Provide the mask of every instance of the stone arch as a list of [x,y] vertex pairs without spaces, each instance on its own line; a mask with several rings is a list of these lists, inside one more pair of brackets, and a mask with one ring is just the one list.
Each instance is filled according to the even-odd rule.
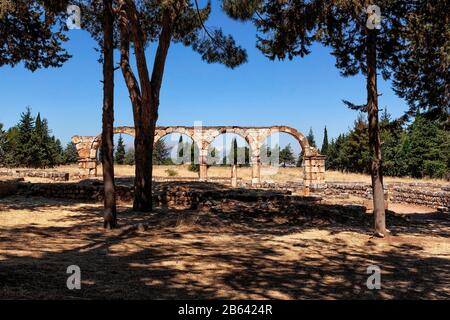
[[155,134],[155,143],[162,138],[166,136],[171,134],[176,133],[188,136],[190,138],[191,138],[194,143],[197,143],[195,138],[194,137],[194,133],[193,129],[185,127],[181,127],[177,126],[178,127],[157,127]]
[[266,135],[263,136],[260,141],[261,143],[271,136],[272,134],[277,133],[286,133],[290,135],[296,139],[299,143],[305,155],[309,155],[314,152],[314,148],[310,147],[309,143],[307,139],[302,133],[295,129],[287,126],[274,126],[269,129],[269,130]]
[[[218,136],[225,133],[233,133],[242,137],[249,144],[251,155],[252,177],[252,183],[256,184],[260,184],[260,148],[263,142],[271,135],[277,132],[290,134],[299,142],[304,154],[304,178],[305,194],[308,194],[311,185],[319,186],[325,181],[325,157],[321,155],[318,150],[310,146],[307,139],[302,133],[295,129],[287,126],[254,127],[221,126],[205,127],[168,126],[164,127],[157,127],[155,134],[155,143],[167,134],[176,133],[187,135],[198,147],[199,153],[200,175],[200,179],[207,179],[207,167],[206,160],[209,147],[213,140]],[[96,175],[97,171],[96,158],[97,154],[97,150],[100,146],[102,136],[98,136],[74,136],[71,140],[75,143],[79,156],[79,167],[83,170],[83,174],[89,176]],[[132,127],[114,127],[114,133],[121,133],[135,136],[135,129]]]
[[[90,147],[91,153],[91,159],[93,156],[96,160],[99,147],[100,149],[101,141],[101,134],[98,134],[93,140]],[[114,127],[113,130],[113,134],[126,134],[135,137],[135,129],[132,127],[124,126],[120,126],[122,127]]]
[[[197,147],[194,149],[197,157],[198,159],[197,149],[198,151],[198,144],[194,136],[193,130],[189,128],[185,127],[158,127],[156,130],[154,144],[155,144],[160,140],[169,135],[174,134],[178,134],[181,136],[185,136],[192,140],[192,143]],[[190,155],[189,158],[190,160]],[[177,163],[176,161],[175,164]]]

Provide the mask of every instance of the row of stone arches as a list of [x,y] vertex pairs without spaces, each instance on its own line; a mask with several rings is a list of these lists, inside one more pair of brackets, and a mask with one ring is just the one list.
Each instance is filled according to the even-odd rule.
[[[216,126],[205,127],[201,126],[196,127],[180,126],[167,126],[165,127],[157,127],[155,134],[155,143],[160,139],[168,135],[175,133],[188,136],[196,146],[198,150],[198,162],[200,166],[200,173],[199,178],[202,180],[208,180],[208,167],[207,163],[208,151],[211,145],[216,138],[223,134],[234,134],[243,138],[249,146],[250,152],[249,156],[252,169],[252,184],[259,184],[261,181],[260,173],[261,163],[261,148],[265,140],[274,133],[286,133],[290,135],[299,142],[302,149],[304,160],[302,167],[304,183],[307,190],[311,184],[319,184],[324,181],[325,167],[325,160],[323,156],[319,154],[318,150],[310,146],[305,136],[300,132],[293,128],[286,126],[258,127]],[[75,143],[79,156],[79,165],[83,175],[88,176],[95,176],[97,173],[97,152],[101,144],[101,135],[96,136],[74,136],[71,140]],[[117,127],[113,129],[115,134],[125,134],[135,137],[135,131],[133,127]]]

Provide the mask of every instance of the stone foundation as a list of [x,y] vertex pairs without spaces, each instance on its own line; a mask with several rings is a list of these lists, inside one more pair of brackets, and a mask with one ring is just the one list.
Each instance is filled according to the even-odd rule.
[[[224,185],[198,182],[194,183],[171,182],[167,183],[155,183],[153,198],[155,207],[164,207],[188,209],[193,209],[204,208],[212,202],[234,200],[247,203],[269,203],[287,204],[295,202],[320,202],[321,197],[308,197],[291,195],[291,192],[281,191],[275,191],[236,189],[230,188]],[[60,184],[54,183],[50,184],[38,183],[23,183],[19,184],[17,194],[28,196],[41,196],[51,198],[58,198],[82,200],[90,200],[98,202],[103,200],[103,187],[101,183],[97,181],[92,181],[89,183],[68,183]],[[130,202],[133,198],[133,188],[130,186],[119,186],[116,186],[116,194],[118,202]]]
[[[303,182],[288,182],[284,183],[264,182],[255,185],[248,181],[237,179],[237,188],[231,188],[230,178],[221,178],[211,179],[207,182],[200,182],[196,179],[190,178],[162,178],[155,178],[155,203],[188,206],[196,206],[200,194],[207,194],[218,199],[232,195],[246,198],[243,194],[255,194],[258,190],[278,194],[294,196],[301,195],[305,200]],[[15,182],[19,186],[11,189],[6,181],[0,187],[3,196],[17,192],[26,195],[99,201],[103,200],[103,189],[101,180],[86,180],[78,183],[31,183]],[[450,207],[450,186],[424,183],[396,183],[385,185],[386,206],[388,202],[401,203],[426,206],[448,212]],[[317,188],[311,188],[311,192],[315,197],[332,198],[347,198],[353,196],[368,200],[365,205],[370,208],[372,196],[372,190],[370,184],[364,183],[336,182],[329,182]],[[133,198],[133,179],[121,179],[117,184],[117,201],[131,202]],[[250,196],[248,201],[257,201]],[[268,198],[258,200],[271,201]]]
[[[442,185],[426,183],[393,183],[389,184],[385,184],[385,195],[388,202],[413,204],[449,211],[450,205],[450,185]],[[339,196],[346,194],[372,200],[372,189],[370,184],[364,183],[334,182],[329,182],[324,185],[320,193],[326,196]]]
[[36,170],[22,169],[12,169],[0,168],[0,176],[5,176],[17,178],[31,177],[49,179],[55,181],[69,181],[70,176],[69,173],[64,173],[53,171]]

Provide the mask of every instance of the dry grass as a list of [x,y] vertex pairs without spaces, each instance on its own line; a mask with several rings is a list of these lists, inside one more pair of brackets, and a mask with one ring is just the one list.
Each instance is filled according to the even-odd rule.
[[[70,299],[75,298],[196,299],[213,298],[236,299],[300,299],[304,298],[335,299],[388,299],[393,298],[450,299],[450,244],[448,240],[450,228],[449,220],[412,224],[407,227],[390,226],[397,235],[388,239],[373,240],[365,230],[355,226],[330,224],[318,226],[311,222],[308,227],[294,224],[281,213],[251,216],[189,211],[159,211],[149,214],[135,214],[127,207],[121,207],[119,218],[123,228],[106,233],[101,227],[101,204],[84,203],[38,198],[12,197],[0,200],[0,298]],[[74,264],[80,266],[82,273],[82,288],[79,292],[66,290],[66,267]],[[365,285],[367,277],[366,268],[373,264],[380,266],[382,273],[382,290],[368,290]],[[150,226],[145,230],[133,227],[142,222]],[[423,217],[432,220],[435,214],[423,213]]]
[[[263,181],[273,181],[278,182],[293,181],[297,181],[303,178],[302,168],[290,167],[284,168],[262,167],[261,172],[261,177]],[[177,172],[179,177],[189,177],[193,178],[198,177],[198,173],[189,170],[189,165],[173,165],[171,166],[157,165],[154,168],[154,175],[161,177],[168,177],[168,170],[173,170]],[[336,171],[326,171],[326,180],[331,181],[362,182],[370,183],[371,179],[369,175],[352,173],[344,173]],[[449,184],[448,181],[441,179],[416,179],[405,177],[385,177],[385,182],[389,183],[396,182],[429,182],[437,184]],[[208,177],[215,177],[229,178],[231,175],[231,171],[230,167],[223,167],[216,166],[208,168]],[[115,165],[115,174],[118,176],[134,176],[134,166],[122,165]],[[252,175],[251,167],[242,167],[238,169],[238,177],[246,180],[250,180]],[[74,173],[78,172],[78,168],[75,164],[68,166],[62,166],[55,169],[64,172]],[[101,172],[101,164],[98,168],[99,175]]]

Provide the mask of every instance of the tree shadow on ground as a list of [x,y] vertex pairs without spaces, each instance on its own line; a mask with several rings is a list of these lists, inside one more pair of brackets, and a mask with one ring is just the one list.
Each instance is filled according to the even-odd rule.
[[[106,233],[101,227],[101,205],[57,199],[11,197],[0,201],[0,213],[20,220],[14,224],[0,227],[0,298],[69,299],[115,298],[134,299],[209,299],[213,298],[310,299],[450,298],[450,254],[427,254],[420,242],[376,240],[370,238],[370,218],[341,206],[304,204],[297,207],[295,211],[278,211],[274,208],[246,206],[233,201],[204,210],[159,209],[147,214],[134,213],[128,206],[121,207],[119,218],[122,227]],[[390,217],[392,230],[401,238],[410,235],[448,237],[448,220],[414,222]],[[71,265],[79,265],[82,273],[82,290],[69,291],[66,286],[66,268]],[[367,268],[371,265],[378,265],[382,271],[382,290],[370,290],[366,288]]]

